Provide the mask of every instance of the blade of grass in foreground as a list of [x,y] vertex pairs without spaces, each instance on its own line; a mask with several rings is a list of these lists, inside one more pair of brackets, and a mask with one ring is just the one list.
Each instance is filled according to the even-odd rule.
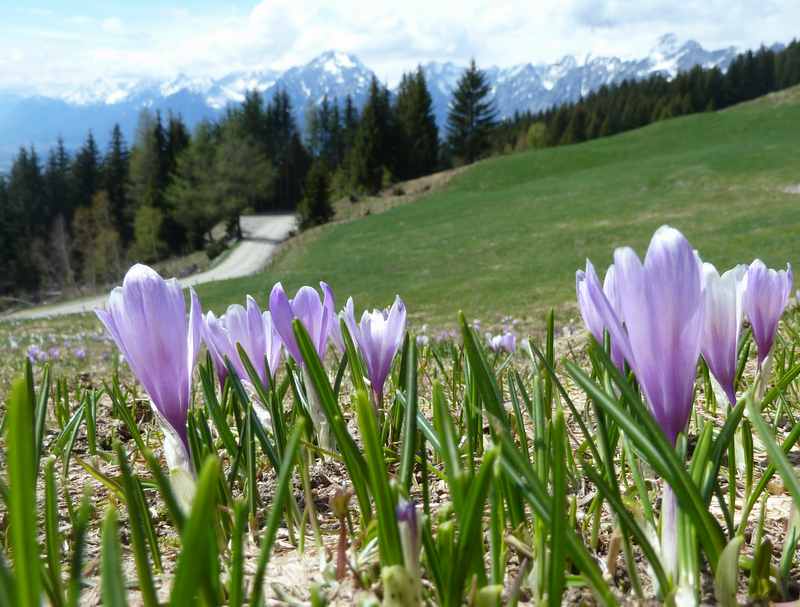
[[287,442],[286,450],[282,455],[281,466],[276,483],[275,493],[267,521],[267,527],[262,537],[262,544],[256,571],[253,581],[253,588],[250,603],[254,605],[260,605],[263,591],[263,581],[267,566],[285,505],[289,495],[291,475],[294,465],[301,437],[304,431],[305,419],[299,418]]
[[215,566],[218,557],[215,530],[218,490],[221,468],[219,461],[215,456],[208,456],[198,477],[197,487],[191,510],[181,537],[182,547],[178,560],[173,587],[170,596],[170,605],[175,606],[192,605],[200,593],[208,605],[219,604],[218,578],[219,572]]
[[107,512],[102,525],[101,585],[102,599],[102,604],[107,607],[125,607],[127,603],[125,588],[125,580],[121,565],[121,548],[118,533],[116,511],[111,507]]
[[16,575],[17,603],[18,607],[39,607],[41,600],[41,590],[39,550],[37,542],[36,508],[31,506],[36,504],[35,486],[37,461],[35,451],[33,395],[26,380],[22,378],[13,383],[8,404],[7,449],[9,484],[9,510],[11,529],[11,541],[14,557],[14,570]]

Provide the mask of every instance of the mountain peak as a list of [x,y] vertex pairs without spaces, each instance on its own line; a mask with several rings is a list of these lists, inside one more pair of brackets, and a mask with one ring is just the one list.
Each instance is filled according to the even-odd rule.
[[337,73],[343,70],[365,68],[358,58],[350,54],[335,50],[329,50],[322,53],[310,61],[306,66],[314,68],[320,68],[331,73]]
[[679,48],[679,40],[676,34],[672,33],[666,33],[659,37],[653,50],[655,52],[661,53],[665,55],[671,55],[677,52]]

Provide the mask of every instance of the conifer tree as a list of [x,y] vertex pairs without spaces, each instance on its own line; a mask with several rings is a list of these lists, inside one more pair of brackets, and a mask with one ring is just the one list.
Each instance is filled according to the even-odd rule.
[[334,211],[330,201],[330,182],[328,169],[324,161],[318,160],[313,163],[307,175],[303,197],[298,208],[301,228],[306,229],[313,226],[328,222],[333,218]]
[[453,95],[447,120],[448,142],[454,156],[467,164],[472,163],[488,151],[490,144],[490,133],[496,122],[497,113],[493,102],[490,97],[491,89],[485,73],[478,68],[473,59],[459,80]]
[[364,108],[351,152],[349,169],[354,186],[371,194],[378,192],[392,173],[397,149],[395,145],[388,89],[379,83],[373,75],[370,87],[369,98]]
[[73,165],[73,176],[75,191],[76,203],[77,207],[86,207],[90,206],[94,195],[101,187],[100,155],[96,142],[91,131],[90,131],[84,144],[76,155]]
[[398,151],[401,155],[398,164],[398,173],[401,178],[408,179],[431,173],[436,169],[438,154],[438,131],[433,113],[432,100],[426,84],[425,77],[421,67],[418,67],[417,72],[410,74],[404,74],[400,83],[395,104],[395,112],[401,140]]
[[113,225],[119,234],[123,246],[127,246],[133,237],[133,229],[132,225],[133,213],[129,205],[128,186],[129,153],[119,124],[115,124],[112,132],[108,150],[103,163],[103,188],[107,194],[108,202]]

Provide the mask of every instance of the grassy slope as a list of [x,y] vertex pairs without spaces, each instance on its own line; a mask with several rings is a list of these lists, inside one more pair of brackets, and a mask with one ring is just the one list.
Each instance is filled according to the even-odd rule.
[[583,144],[512,155],[485,161],[454,179],[446,189],[411,204],[353,222],[328,226],[306,246],[287,251],[268,271],[255,276],[207,285],[199,289],[204,305],[218,309],[252,292],[265,305],[266,292],[277,279],[291,289],[323,279],[333,286],[343,305],[345,296],[353,294],[357,307],[388,304],[396,292],[401,293],[415,322],[453,323],[458,308],[492,323],[506,313],[536,323],[549,306],[563,307],[562,320],[574,315],[574,272],[588,256],[602,269],[609,261],[614,247],[629,243],[642,253],[654,229],[665,222],[680,228],[706,259],[724,267],[759,256],[771,265],[800,262],[800,195],[783,192],[787,186],[800,183],[800,88],[725,111],[666,121],[627,134]]

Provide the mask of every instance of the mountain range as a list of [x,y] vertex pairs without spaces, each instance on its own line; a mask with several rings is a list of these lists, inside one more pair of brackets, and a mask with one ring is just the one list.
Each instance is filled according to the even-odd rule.
[[[69,150],[80,146],[90,128],[100,145],[105,148],[113,123],[119,123],[128,141],[132,140],[139,114],[143,108],[181,115],[191,128],[200,120],[218,118],[228,105],[241,102],[247,90],[258,89],[267,99],[279,89],[289,93],[301,130],[305,123],[304,115],[307,108],[321,102],[324,96],[342,101],[349,93],[359,107],[365,103],[373,71],[353,55],[331,50],[323,53],[306,64],[283,71],[270,70],[233,72],[221,78],[192,78],[182,74],[166,81],[106,79],[57,93],[24,94],[12,91],[0,91],[0,169],[7,168],[20,145],[33,145],[41,152],[46,151],[61,136]],[[586,56],[582,60],[568,54],[554,64],[526,63],[504,68],[492,67],[485,69],[500,118],[512,117],[515,112],[536,111],[575,100],[605,84],[617,83],[627,79],[640,79],[658,73],[671,77],[696,65],[726,69],[738,51],[735,47],[707,50],[693,40],[682,42],[672,33],[660,37],[647,56],[637,59]],[[450,63],[430,62],[422,66],[433,99],[434,111],[440,129],[444,127],[451,94],[465,66]]]

